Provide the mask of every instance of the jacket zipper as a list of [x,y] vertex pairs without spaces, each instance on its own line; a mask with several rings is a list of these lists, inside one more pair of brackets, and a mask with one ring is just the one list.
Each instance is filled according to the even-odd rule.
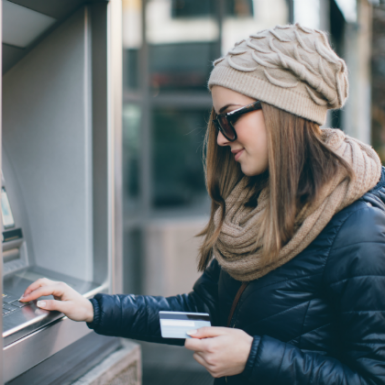
[[[227,327],[230,327],[231,321],[238,303],[242,295],[248,284],[249,283],[243,283],[238,290],[235,297],[231,308],[230,313],[228,318]],[[225,380],[226,384],[228,382],[228,378],[226,375]]]

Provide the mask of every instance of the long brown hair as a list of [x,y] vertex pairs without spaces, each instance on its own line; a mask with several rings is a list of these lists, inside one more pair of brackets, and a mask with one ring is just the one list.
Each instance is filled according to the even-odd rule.
[[[249,178],[249,184],[254,188],[254,194],[243,204],[248,205],[256,205],[258,195],[263,188],[267,186],[270,197],[270,203],[265,213],[263,226],[260,226],[260,234],[256,241],[256,248],[261,249],[261,258],[273,259],[294,234],[298,215],[304,207],[313,203],[317,198],[323,185],[333,179],[342,166],[345,170],[348,179],[354,178],[354,172],[348,163],[325,145],[322,139],[322,132],[318,124],[284,111],[268,104],[262,103],[268,142],[268,170],[261,175]],[[203,271],[211,260],[213,247],[218,239],[226,213],[225,200],[239,181],[244,177],[239,165],[234,159],[229,148],[217,145],[217,130],[212,122],[216,113],[212,110],[205,137],[204,158],[205,173],[208,192],[212,200],[210,221],[207,226],[198,236],[205,236],[200,249],[199,270]],[[214,214],[219,207],[222,213],[220,225],[216,227],[214,223]]]

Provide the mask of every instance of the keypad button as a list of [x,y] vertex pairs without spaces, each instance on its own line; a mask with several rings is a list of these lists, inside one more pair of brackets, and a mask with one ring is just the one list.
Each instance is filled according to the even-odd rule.
[[15,301],[19,301],[17,300],[19,299],[14,296],[10,295],[5,295],[3,298],[3,303],[5,303],[9,304]]
[[24,303],[17,301],[13,302],[12,301],[11,305],[17,307],[17,308],[21,308],[27,305],[27,303]]
[[11,311],[17,310],[19,308],[10,304],[3,304],[3,309]]

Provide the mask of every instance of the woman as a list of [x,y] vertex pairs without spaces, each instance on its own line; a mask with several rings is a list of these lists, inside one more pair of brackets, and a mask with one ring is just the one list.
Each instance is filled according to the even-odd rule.
[[341,108],[349,94],[346,64],[332,50],[324,33],[295,24],[262,31],[237,44],[227,55],[216,61],[209,80],[214,106],[207,132],[206,180],[212,203],[211,218],[203,236],[199,266],[204,272],[190,293],[167,298],[161,297],[99,294],[89,301],[64,284],[41,279],[25,290],[23,301],[29,301],[52,293],[57,300],[39,302],[40,308],[61,311],[74,320],[85,321],[98,333],[152,341],[178,344],[182,341],[161,339],[158,313],[162,310],[200,312],[209,312],[213,327],[190,331],[192,338],[185,341],[186,348],[193,350],[195,359],[216,378],[215,383],[244,384],[385,384],[385,177],[379,158],[372,148],[333,129],[319,129],[325,123],[327,109]]

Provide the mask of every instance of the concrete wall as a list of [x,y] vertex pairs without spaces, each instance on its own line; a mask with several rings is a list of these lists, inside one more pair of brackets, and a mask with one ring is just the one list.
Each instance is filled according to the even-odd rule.
[[139,345],[127,340],[122,340],[122,348],[114,352],[80,378],[70,385],[142,385],[141,355],[141,351]]
[[201,274],[197,272],[197,265],[198,249],[202,239],[194,236],[201,231],[207,223],[208,218],[204,217],[196,219],[183,218],[179,219],[164,219],[154,220],[148,223],[145,229],[145,238],[146,240],[144,253],[145,257],[144,286],[144,294],[168,296],[178,294],[186,293],[192,290],[192,286],[196,280]]

